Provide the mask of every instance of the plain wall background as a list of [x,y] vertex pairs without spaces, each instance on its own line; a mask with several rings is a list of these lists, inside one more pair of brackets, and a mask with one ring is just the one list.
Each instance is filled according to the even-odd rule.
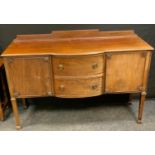
[[[37,25],[33,24],[26,24],[20,25],[22,24],[14,25],[10,24],[10,25],[5,24],[1,24],[0,27],[0,46],[4,49],[8,46],[10,42],[14,39],[17,34],[30,34],[35,33],[33,34],[45,33],[49,33],[54,30],[61,30],[84,29],[92,29],[97,28],[101,30],[119,30],[134,29],[139,36],[140,36],[146,41],[154,47],[155,47],[155,25],[144,25],[138,24],[140,25],[122,24],[111,24],[113,25],[105,24],[91,24],[87,25],[83,24],[45,24],[42,25],[42,24]],[[155,54],[153,53],[150,72],[149,76],[148,91],[148,97],[155,97],[155,64],[154,60],[155,58]]]

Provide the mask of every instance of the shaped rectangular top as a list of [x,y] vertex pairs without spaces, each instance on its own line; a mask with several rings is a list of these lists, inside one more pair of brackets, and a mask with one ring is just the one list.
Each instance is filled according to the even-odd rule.
[[94,30],[81,30],[59,31],[54,31],[53,33],[47,34],[43,34],[21,35],[17,35],[16,37],[6,49],[2,54],[2,56],[16,56],[37,55],[81,55],[98,54],[106,52],[127,51],[132,51],[147,50],[151,51],[155,49],[147,43],[136,34],[133,30],[121,31],[100,31],[96,29],[92,29]]

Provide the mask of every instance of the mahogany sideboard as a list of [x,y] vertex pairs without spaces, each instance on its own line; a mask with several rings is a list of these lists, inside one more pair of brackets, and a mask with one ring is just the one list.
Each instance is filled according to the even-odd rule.
[[127,93],[131,94],[136,93],[140,93],[140,98],[138,116],[138,123],[142,123],[142,117],[145,97],[147,93],[147,82],[153,48],[136,34],[133,30],[121,31],[100,31],[95,29],[93,30],[82,30],[60,31],[55,31],[49,34],[16,35],[16,37],[8,47],[2,54],[4,60],[7,77],[13,110],[16,122],[16,128],[20,130],[21,126],[16,98],[24,98],[46,96],[54,96],[64,98],[80,98],[96,96],[103,94],[116,93]]

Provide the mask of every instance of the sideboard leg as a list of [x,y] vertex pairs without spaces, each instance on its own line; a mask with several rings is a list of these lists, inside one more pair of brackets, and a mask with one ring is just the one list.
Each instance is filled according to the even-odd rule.
[[129,95],[128,105],[132,105],[132,100],[133,96],[134,95],[130,94]]
[[2,103],[0,103],[0,120],[3,121],[4,121],[4,111],[3,113]]
[[19,129],[17,130],[21,129],[20,121],[19,117],[19,113],[17,103],[16,98],[11,98],[11,101],[14,115],[16,123],[16,129]]
[[138,124],[141,124],[142,122],[142,118],[144,107],[144,103],[146,95],[146,92],[142,92],[140,96],[139,110],[138,115]]
[[22,104],[24,109],[26,110],[28,107],[27,102],[26,104],[26,99],[24,98],[22,98]]

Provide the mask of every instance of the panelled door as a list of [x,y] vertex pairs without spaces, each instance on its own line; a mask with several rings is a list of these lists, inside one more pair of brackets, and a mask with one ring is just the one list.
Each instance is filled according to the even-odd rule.
[[43,56],[45,57],[30,57],[18,58],[20,57],[12,58],[7,58],[8,69],[9,75],[8,79],[11,80],[12,85],[14,94],[16,97],[25,96],[44,96],[51,95],[52,93],[52,86],[51,82],[52,80],[50,72],[51,68],[49,65],[50,65],[50,59],[47,55],[47,57]]
[[117,52],[113,53],[107,53],[106,56],[106,74],[105,88],[105,92],[134,92],[141,91],[143,84],[144,70],[145,66],[146,56],[147,52],[143,52],[139,51],[141,52],[126,52],[121,53]]

